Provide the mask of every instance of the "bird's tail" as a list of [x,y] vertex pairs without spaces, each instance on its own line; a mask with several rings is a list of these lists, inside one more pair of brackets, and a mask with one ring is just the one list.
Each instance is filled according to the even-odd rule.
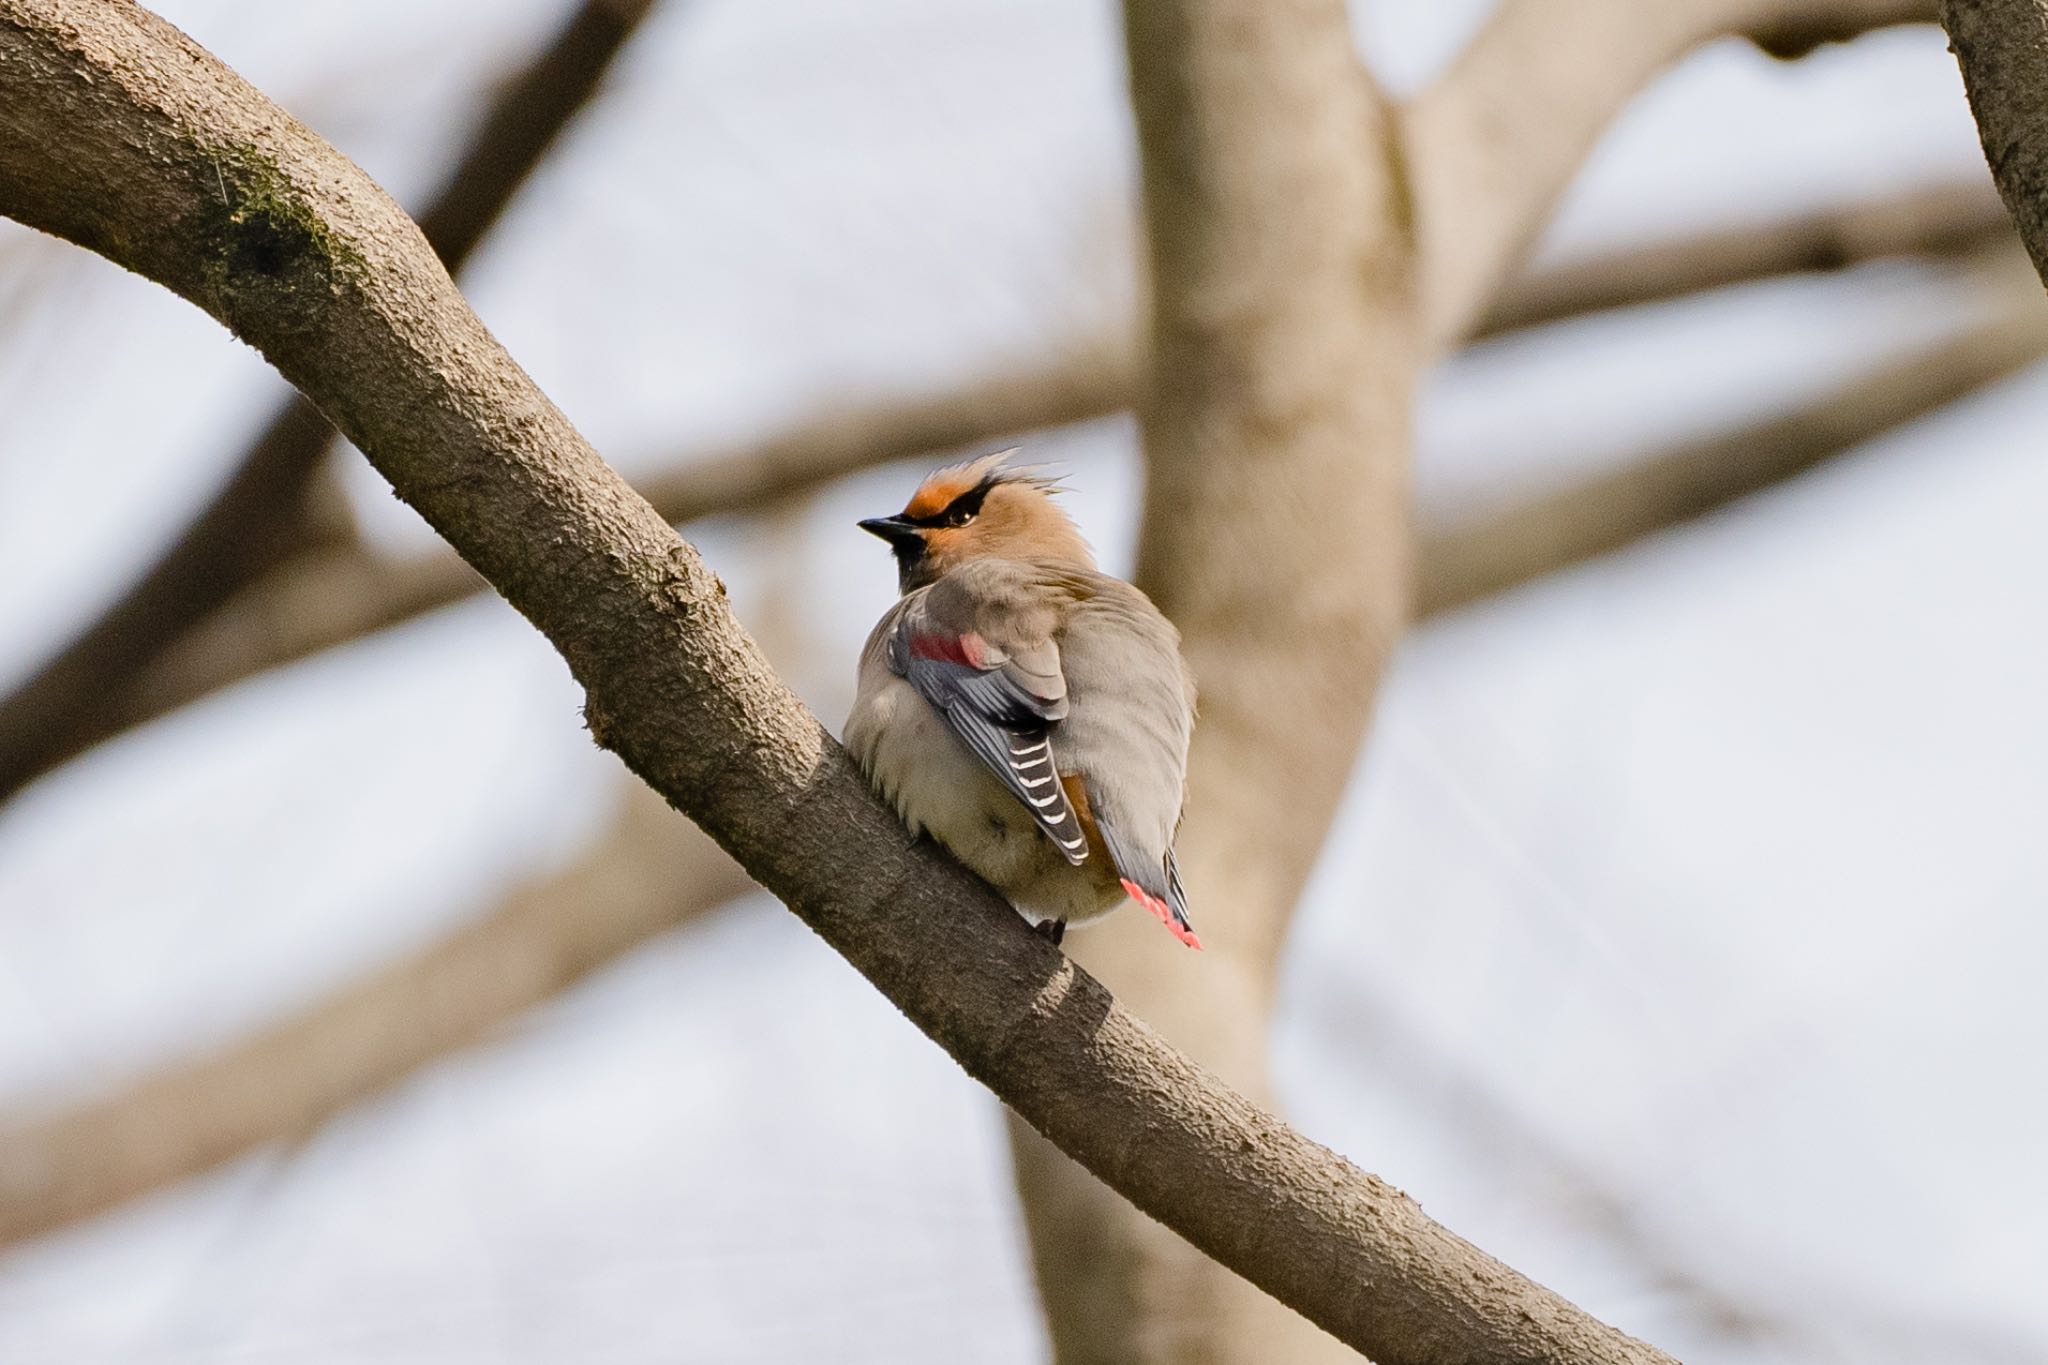
[[1185,908],[1185,902],[1176,869],[1169,854],[1167,862],[1167,894],[1162,896],[1147,890],[1129,877],[1119,878],[1124,891],[1147,910],[1184,944],[1199,951],[1203,946],[1193,928]]

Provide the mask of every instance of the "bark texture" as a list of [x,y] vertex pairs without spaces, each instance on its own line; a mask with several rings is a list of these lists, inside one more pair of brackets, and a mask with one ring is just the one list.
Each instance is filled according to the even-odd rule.
[[1991,173],[2039,275],[2048,283],[2048,4],[2040,0],[1946,0],[1941,16],[1957,59]]
[[[343,553],[328,543],[318,498],[331,493],[315,476],[333,443],[333,428],[309,403],[294,394],[283,402],[213,498],[161,557],[89,627],[0,703],[0,803],[48,770],[134,723],[136,690],[148,694],[152,666],[232,597],[295,555]],[[587,101],[650,7],[650,0],[587,0],[553,41],[497,95],[442,187],[420,218],[420,228],[451,271],[459,269],[564,128]]]
[[[1415,360],[1408,229],[1391,117],[1356,58],[1342,0],[1127,0],[1126,29],[1149,229],[1154,370],[1139,404],[1147,476],[1137,581],[1180,627],[1202,707],[1190,762],[1190,799],[1177,847],[1209,952],[1200,960],[1164,953],[1136,916],[1075,938],[1073,954],[1201,1064],[1263,1100],[1274,972],[1292,909],[1347,781],[1381,672],[1401,627],[1408,595],[1407,451]],[[1100,1362],[1241,1362],[1352,1357],[1120,1199],[1031,1133],[1014,1141],[1024,1205],[1058,1358],[1066,1365]]]
[[79,0],[0,0],[0,210],[106,255],[195,301],[268,356],[467,559],[552,641],[585,691],[592,734],[699,824],[955,1057],[1072,1157],[1203,1249],[1380,1362],[1662,1360],[1661,1354],[1610,1329],[1429,1221],[1412,1201],[1288,1128],[1181,1057],[961,869],[920,848],[869,793],[840,749],[776,678],[726,607],[721,583],[658,514],[612,473],[468,310],[412,223],[360,172],[163,21],[131,5]]

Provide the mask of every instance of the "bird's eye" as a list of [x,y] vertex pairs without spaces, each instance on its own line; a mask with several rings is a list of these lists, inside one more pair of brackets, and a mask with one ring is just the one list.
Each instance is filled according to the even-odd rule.
[[955,528],[967,526],[976,519],[976,511],[964,508],[956,507],[951,509],[946,513],[943,524],[948,527]]

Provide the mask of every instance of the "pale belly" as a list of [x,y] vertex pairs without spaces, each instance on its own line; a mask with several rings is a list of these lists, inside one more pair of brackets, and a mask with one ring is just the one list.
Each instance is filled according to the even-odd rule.
[[1071,925],[1093,919],[1116,907],[1125,898],[1114,871],[1098,853],[1079,866],[1070,865],[1011,795],[907,683],[892,680],[849,719],[846,742],[872,783],[914,833],[927,834],[1002,893],[1028,921],[1063,920]]

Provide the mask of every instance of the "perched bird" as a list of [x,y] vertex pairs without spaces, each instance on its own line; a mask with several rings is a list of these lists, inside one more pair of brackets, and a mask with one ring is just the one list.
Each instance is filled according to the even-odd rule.
[[1006,466],[1007,451],[936,471],[924,480],[901,514],[860,522],[895,551],[902,597],[882,618],[865,644],[845,742],[872,783],[914,833],[928,834],[1005,895],[1026,919],[1057,944],[1067,925],[1097,918],[1128,898],[1139,902],[1189,947],[1198,947],[1171,848],[1182,808],[1195,695],[1174,628],[1139,590],[1100,571],[1048,479]]

